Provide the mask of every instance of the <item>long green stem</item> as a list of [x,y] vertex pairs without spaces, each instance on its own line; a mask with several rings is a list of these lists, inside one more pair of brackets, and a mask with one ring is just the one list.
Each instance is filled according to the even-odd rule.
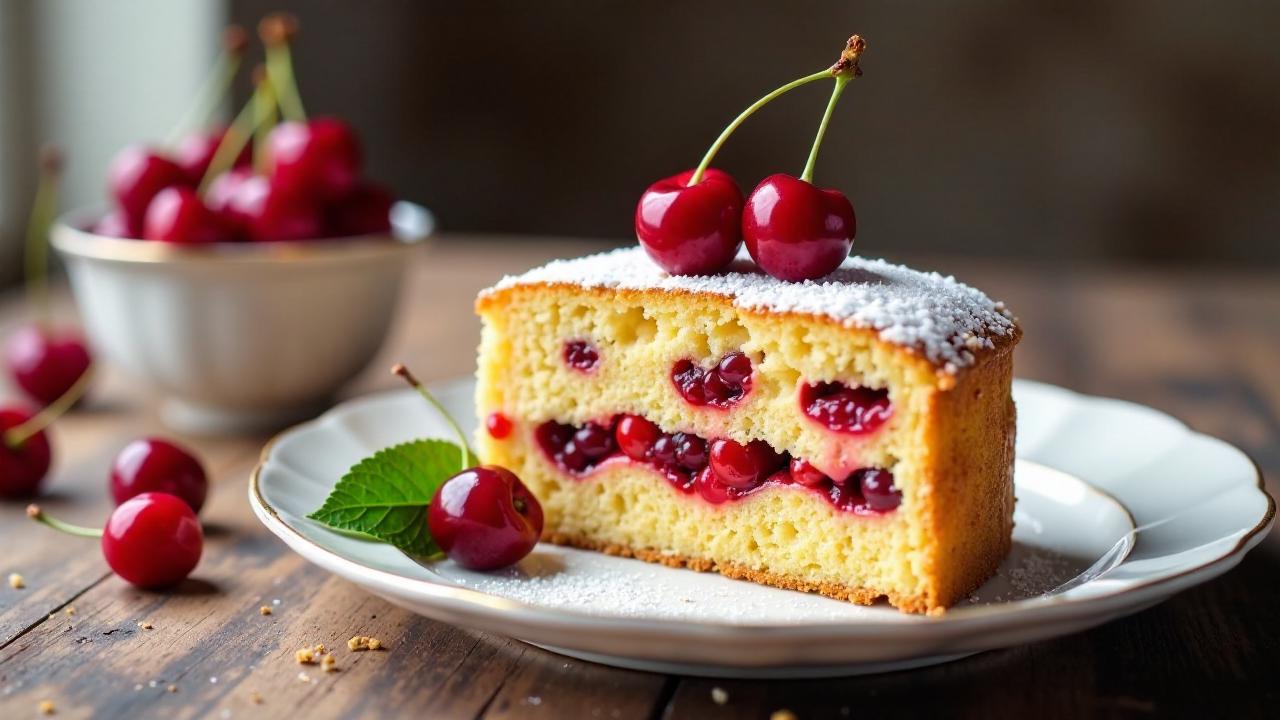
[[449,412],[425,387],[403,364],[397,364],[392,369],[393,374],[399,375],[439,412],[454,432],[458,439],[458,443],[461,450],[461,458],[459,472],[473,466],[478,463],[472,461],[475,457],[469,447],[465,434]]
[[61,157],[56,148],[46,147],[41,150],[39,178],[26,232],[24,255],[24,265],[25,283],[29,299],[35,313],[37,326],[47,329],[51,323],[48,286],[48,233],[56,212],[61,165]]
[[761,98],[747,108],[725,128],[709,149],[688,182],[689,187],[700,182],[705,172],[722,146],[737,128],[749,117],[762,107],[783,94],[806,84],[832,76],[830,70],[823,70],[790,82],[772,91]]
[[91,364],[65,393],[25,421],[6,430],[2,435],[3,443],[10,448],[20,448],[31,437],[43,430],[75,404],[83,394],[93,376],[93,367]]
[[85,527],[71,524],[47,515],[36,505],[32,504],[27,507],[26,513],[30,518],[62,532],[73,535],[92,538],[100,538],[104,535],[102,529]]
[[224,51],[219,57],[212,72],[209,74],[199,90],[195,101],[173,127],[166,139],[166,145],[172,145],[178,142],[184,132],[193,127],[207,126],[211,123],[228,92],[241,65],[242,59],[240,54]]
[[254,115],[252,163],[257,173],[265,173],[267,162],[266,142],[269,132],[274,125],[278,106],[278,99],[270,83],[262,82],[259,86],[252,99],[255,109]]
[[805,167],[801,175],[801,179],[811,183],[818,154],[835,107],[846,86],[852,78],[844,75],[836,76],[836,83],[821,121]]
[[266,83],[262,83],[246,105],[242,108],[224,134],[199,185],[197,192],[203,195],[214,178],[231,168],[246,145],[253,138],[255,130],[259,123],[259,95],[270,91],[266,87]]
[[301,100],[293,70],[289,46],[283,43],[269,45],[266,50],[266,66],[268,78],[277,95],[282,114],[288,121],[305,121],[307,116]]

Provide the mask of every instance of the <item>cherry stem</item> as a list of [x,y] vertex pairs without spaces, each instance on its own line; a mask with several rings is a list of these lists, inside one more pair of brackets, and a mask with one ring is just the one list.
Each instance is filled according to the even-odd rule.
[[56,530],[69,534],[82,537],[99,538],[103,537],[103,529],[91,528],[71,524],[45,514],[39,506],[32,504],[26,508],[26,516]]
[[48,232],[56,214],[58,190],[62,167],[62,155],[55,146],[46,146],[40,150],[38,182],[26,231],[24,255],[25,283],[30,301],[35,311],[37,325],[47,330],[51,323],[51,317],[48,286]]
[[258,97],[264,93],[270,95],[268,84],[264,82],[256,89],[254,94],[238,114],[224,134],[197,189],[198,194],[203,195],[215,178],[231,168],[260,123]]
[[29,439],[46,428],[75,404],[83,394],[93,376],[93,367],[91,364],[81,375],[71,387],[58,398],[25,421],[6,430],[1,437],[6,446],[13,449],[19,448]]
[[835,86],[829,100],[820,124],[804,169],[801,175],[801,180],[811,183],[819,150],[825,135],[836,105],[845,88],[852,78],[844,75],[835,77]]
[[737,128],[750,116],[773,100],[789,91],[815,81],[832,77],[831,69],[824,70],[792,81],[774,90],[762,97],[739,114],[722,132],[708,150],[686,185],[692,186],[700,182],[707,169],[723,145]]
[[247,43],[247,39],[244,29],[237,25],[231,25],[225,30],[223,48],[216,61],[213,68],[198,91],[195,101],[171,130],[165,144],[171,145],[177,142],[184,131],[193,126],[205,126],[210,124],[229,91],[234,79],[240,68]]
[[254,117],[252,162],[255,170],[259,173],[265,173],[267,164],[266,141],[269,130],[274,127],[278,105],[278,97],[271,84],[264,79],[258,85],[251,102],[254,107]]
[[392,373],[401,377],[437,410],[444,418],[456,435],[461,451],[461,463],[459,472],[479,463],[471,461],[476,458],[471,451],[463,431],[448,411],[403,364],[396,364],[392,369]]

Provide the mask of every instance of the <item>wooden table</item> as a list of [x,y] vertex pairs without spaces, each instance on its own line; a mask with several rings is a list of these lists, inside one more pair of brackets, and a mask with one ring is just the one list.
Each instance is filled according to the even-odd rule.
[[[1061,717],[1167,714],[1206,717],[1274,716],[1280,697],[1280,545],[1273,536],[1231,573],[1142,613],[1075,636],[989,653],[938,667],[869,677],[803,682],[733,682],[623,671],[560,657],[508,639],[457,629],[404,612],[306,563],[257,524],[246,502],[246,481],[266,437],[182,439],[198,449],[216,481],[204,513],[209,541],[195,579],[171,594],[141,593],[109,573],[92,542],[53,533],[23,518],[24,503],[0,503],[0,576],[21,572],[27,588],[0,587],[0,719],[34,717],[40,700],[53,700],[59,717],[329,717],[764,718],[785,707],[801,718],[886,716]],[[1280,472],[1280,284],[1274,273],[1019,266],[954,258],[909,258],[917,266],[945,268],[1010,303],[1027,329],[1016,360],[1019,375],[1150,404],[1244,448],[1262,465],[1274,495]],[[349,396],[397,385],[385,368],[402,359],[430,380],[471,373],[479,327],[470,310],[475,291],[501,276],[555,256],[579,254],[599,244],[453,236],[426,251],[414,267],[402,310],[383,354],[349,390]],[[108,370],[87,406],[62,420],[53,431],[59,458],[41,501],[48,510],[73,521],[100,525],[110,509],[105,489],[108,462],[128,439],[164,431],[155,417],[154,400],[138,385]],[[384,653],[338,653],[340,672],[329,674],[295,664],[294,651],[318,643],[338,647],[355,634],[375,635],[390,646]],[[0,307],[0,337],[23,320],[16,293]],[[728,693],[724,705],[713,701],[713,687]]]

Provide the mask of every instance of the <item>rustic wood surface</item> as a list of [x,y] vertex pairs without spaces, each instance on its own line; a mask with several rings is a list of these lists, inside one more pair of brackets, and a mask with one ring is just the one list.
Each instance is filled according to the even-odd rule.
[[[800,718],[955,716],[1055,717],[1162,715],[1206,717],[1274,717],[1280,690],[1280,549],[1274,535],[1228,575],[1134,616],[1074,636],[988,653],[933,668],[858,678],[803,682],[723,681],[616,670],[558,656],[511,640],[451,627],[402,611],[302,561],[256,522],[245,499],[247,479],[267,436],[238,438],[181,437],[201,453],[215,481],[203,518],[209,525],[205,556],[193,579],[167,595],[137,591],[110,574],[93,543],[36,527],[23,517],[23,503],[0,503],[0,579],[21,572],[27,588],[0,587],[0,719],[36,717],[41,700],[52,700],[60,717],[330,717],[763,718],[787,708]],[[1016,359],[1018,375],[1149,404],[1245,448],[1262,466],[1273,495],[1280,475],[1280,277],[1264,273],[1018,265],[953,258],[912,258],[915,265],[945,269],[1009,302],[1027,329]],[[453,236],[424,251],[415,265],[399,316],[382,355],[344,395],[395,386],[385,367],[406,360],[426,379],[445,379],[472,372],[479,327],[469,308],[476,289],[549,257],[580,254],[597,244]],[[154,398],[140,385],[109,370],[98,379],[91,401],[55,426],[56,466],[40,502],[50,511],[73,521],[100,525],[109,510],[105,479],[110,459],[130,438],[165,432],[156,418]],[[318,643],[338,648],[339,673],[295,664],[294,650]],[[22,299],[15,293],[0,304],[0,338],[24,320]],[[343,643],[353,634],[375,635],[387,644],[385,652],[349,653]],[[711,690],[725,690],[728,702],[715,703]],[[14,399],[13,388],[0,385],[0,398]],[[60,309],[73,315],[64,294]]]

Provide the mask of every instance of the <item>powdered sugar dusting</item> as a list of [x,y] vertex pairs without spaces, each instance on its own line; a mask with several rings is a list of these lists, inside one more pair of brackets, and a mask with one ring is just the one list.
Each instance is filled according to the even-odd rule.
[[922,272],[881,260],[850,257],[836,271],[817,281],[787,282],[770,277],[754,266],[744,252],[724,273],[712,276],[671,276],[658,267],[637,246],[569,260],[557,260],[518,276],[507,276],[486,293],[524,284],[545,283],[574,285],[591,288],[679,290],[728,296],[738,307],[826,316],[849,326],[876,330],[883,341],[915,349],[949,374],[974,363],[976,352],[995,346],[993,340],[1015,333],[1015,321],[1002,304],[949,276]]

